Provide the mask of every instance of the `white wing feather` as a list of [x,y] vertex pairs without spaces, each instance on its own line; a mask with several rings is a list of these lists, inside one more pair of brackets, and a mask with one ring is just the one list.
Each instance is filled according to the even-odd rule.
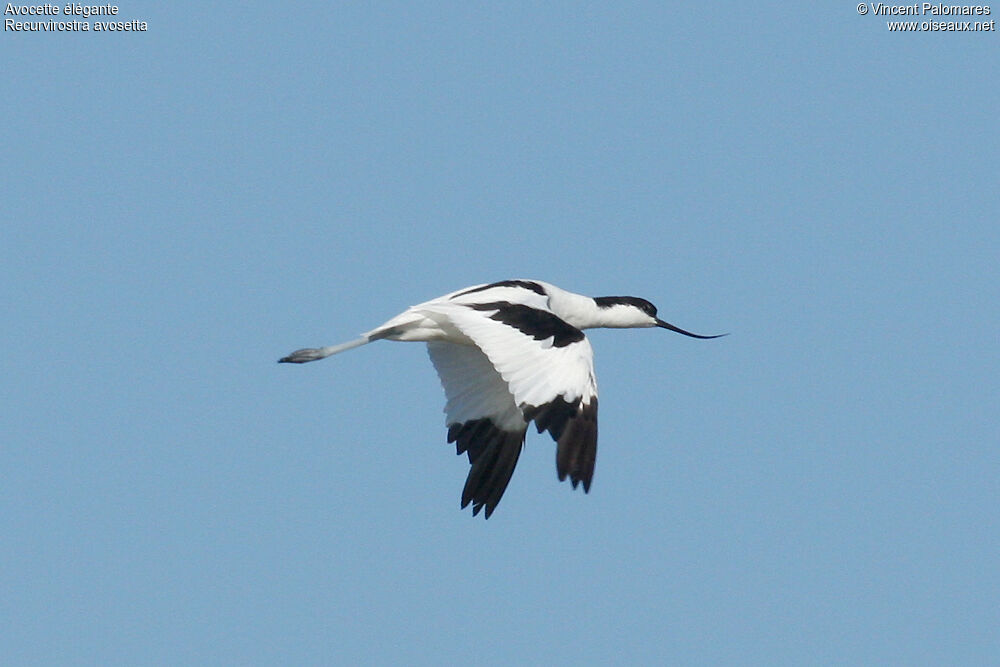
[[483,352],[475,346],[432,341],[427,343],[428,352],[438,374],[446,395],[446,425],[450,426],[457,423],[464,423],[475,419],[490,418],[500,428],[512,431],[525,428],[526,424],[505,382]]
[[443,308],[452,323],[475,343],[507,384],[518,407],[543,405],[560,396],[569,403],[578,400],[587,405],[598,395],[593,364],[593,349],[585,337],[564,347],[554,347],[551,338],[538,340],[507,324],[490,318],[491,311],[478,311],[463,307],[448,306]]

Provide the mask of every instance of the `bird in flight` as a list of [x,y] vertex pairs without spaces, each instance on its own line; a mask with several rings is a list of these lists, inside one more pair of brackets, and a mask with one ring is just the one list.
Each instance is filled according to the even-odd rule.
[[579,484],[589,493],[595,464],[597,444],[597,388],[593,365],[593,351],[583,329],[660,327],[695,338],[707,339],[720,337],[694,334],[659,319],[654,305],[645,299],[626,296],[590,297],[572,293],[538,280],[506,280],[469,287],[414,306],[354,340],[329,347],[299,349],[280,359],[280,363],[307,363],[382,339],[425,342],[446,394],[447,442],[456,444],[458,454],[466,453],[471,467],[462,493],[461,508],[472,504],[474,516],[482,509],[487,519],[496,509],[516,466],[529,423],[533,421],[539,433],[547,430],[556,442],[556,464],[559,481],[569,478],[574,489]]

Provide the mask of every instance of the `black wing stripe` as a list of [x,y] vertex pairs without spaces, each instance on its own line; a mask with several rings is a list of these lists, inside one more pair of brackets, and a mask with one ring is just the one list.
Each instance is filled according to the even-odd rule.
[[503,287],[514,287],[527,289],[545,297],[546,293],[542,286],[536,282],[523,280],[504,280],[469,289],[454,295],[450,298],[453,299],[469,294],[494,288]]
[[504,301],[468,305],[469,308],[481,311],[497,311],[490,318],[516,329],[536,340],[542,340],[553,338],[552,347],[563,347],[585,339],[584,333],[550,312],[521,304],[516,304]]

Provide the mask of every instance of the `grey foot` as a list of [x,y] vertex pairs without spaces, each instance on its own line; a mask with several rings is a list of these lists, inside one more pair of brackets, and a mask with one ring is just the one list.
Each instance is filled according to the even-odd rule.
[[285,357],[279,359],[278,363],[304,363],[313,361],[324,358],[326,356],[321,349],[309,348],[294,351]]

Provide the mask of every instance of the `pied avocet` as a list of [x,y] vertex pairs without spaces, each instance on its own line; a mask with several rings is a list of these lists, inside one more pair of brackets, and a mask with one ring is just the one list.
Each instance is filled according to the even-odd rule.
[[629,296],[591,297],[575,294],[538,280],[507,280],[466,288],[414,306],[357,339],[331,347],[299,349],[278,361],[289,363],[310,362],[381,339],[425,342],[446,394],[447,442],[455,442],[458,454],[467,453],[471,467],[462,495],[461,507],[472,503],[474,516],[483,508],[487,519],[496,508],[510,480],[523,445],[528,424],[534,421],[539,433],[547,430],[557,443],[556,464],[559,480],[569,477],[574,488],[581,483],[588,493],[595,465],[597,442],[597,389],[593,366],[593,350],[582,330],[596,327],[619,328],[662,327],[697,339],[717,338],[690,333],[658,318],[655,306],[644,299]]

